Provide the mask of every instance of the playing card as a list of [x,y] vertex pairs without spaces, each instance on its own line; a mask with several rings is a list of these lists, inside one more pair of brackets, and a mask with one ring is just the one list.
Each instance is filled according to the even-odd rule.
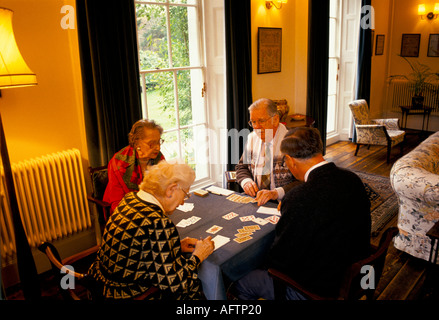
[[179,227],[183,227],[183,228],[188,226],[192,223],[189,222],[189,219],[183,219],[175,226]]
[[248,215],[250,216],[246,216],[240,217],[240,220],[244,222],[247,221],[252,221],[256,218],[255,217],[254,215]]
[[202,218],[195,216],[190,217],[189,219],[187,219],[190,224],[193,224],[200,220]]
[[264,225],[268,223],[268,221],[261,218],[255,218],[253,221],[261,225]]
[[244,236],[246,237],[242,237],[233,239],[235,242],[242,243],[251,239],[253,238],[250,236]]
[[208,233],[214,234],[221,230],[224,227],[222,227],[215,225],[213,226],[207,230],[205,231]]
[[239,232],[233,236],[237,237],[235,238],[241,238],[246,236],[250,236],[254,233],[252,232],[243,232],[241,233]]
[[248,226],[244,226],[243,228],[245,231],[243,232],[252,231],[258,230],[262,229],[258,226],[260,225],[252,225]]
[[265,220],[273,224],[277,224],[278,220],[279,222],[280,217],[278,216],[271,216],[264,219]]
[[227,220],[230,220],[239,215],[233,212],[231,212],[223,216],[222,217]]
[[213,250],[216,250],[230,241],[230,238],[219,235],[217,235],[211,240],[213,241],[215,245],[215,249]]

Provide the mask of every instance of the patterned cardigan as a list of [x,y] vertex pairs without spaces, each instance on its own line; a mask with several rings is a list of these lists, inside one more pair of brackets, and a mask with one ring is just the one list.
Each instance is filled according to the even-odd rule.
[[[283,155],[280,150],[280,145],[288,130],[283,124],[280,124],[273,140],[272,172],[271,172],[274,178],[274,185],[271,189],[283,188],[285,194],[295,186],[302,183],[295,178],[289,170],[283,159]],[[248,137],[244,152],[236,166],[236,176],[237,182],[241,185],[244,180],[249,178],[256,182],[255,169],[259,155],[259,151],[261,148],[262,141],[254,130]]]
[[145,292],[152,286],[159,287],[160,298],[177,299],[196,299],[202,297],[200,281],[197,277],[197,269],[200,263],[200,259],[192,254],[188,259],[182,254],[179,234],[175,225],[163,212],[159,206],[142,200],[135,192],[130,192],[125,196],[109,219],[104,231],[102,244],[95,261],[90,268],[88,273],[103,286],[103,297],[113,299],[128,299],[133,298]]

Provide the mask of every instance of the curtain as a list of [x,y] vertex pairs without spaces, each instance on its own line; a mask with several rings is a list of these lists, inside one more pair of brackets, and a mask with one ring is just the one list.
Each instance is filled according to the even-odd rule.
[[[369,27],[363,29],[362,25],[370,25],[370,21],[365,21],[369,23],[362,23],[361,20],[366,19],[365,16],[366,15],[372,16],[369,11],[362,12],[360,22],[360,26],[358,59],[357,74],[356,88],[356,92],[355,99],[365,99],[370,107],[370,98],[371,76],[372,43],[372,39],[371,30]],[[361,0],[361,5],[363,9],[366,6],[371,6],[371,0]],[[352,136],[352,141],[356,143],[356,134],[355,125],[353,125]]]
[[77,22],[83,84],[84,108],[85,122],[90,165],[94,167],[107,164],[113,154],[128,144],[128,134],[133,124],[142,117],[136,30],[136,21],[134,1],[129,0],[104,1],[100,0],[76,0]]
[[[252,76],[251,43],[251,0],[225,0],[224,7],[225,13],[226,37],[226,76],[227,82],[226,86],[227,98],[227,130],[235,129],[239,131],[243,129],[248,129],[249,114],[248,109],[252,102]],[[234,170],[236,163],[230,156],[238,152],[239,156],[243,151],[243,143],[239,147],[239,151],[235,149],[237,146],[232,145],[235,141],[228,142],[228,155],[229,155],[227,167],[228,170]]]
[[328,89],[329,45],[329,14],[330,5],[329,0],[309,0],[309,22],[308,61],[307,106],[307,115],[315,118],[315,126],[320,132],[323,142],[323,149],[325,155],[326,145],[327,115]]

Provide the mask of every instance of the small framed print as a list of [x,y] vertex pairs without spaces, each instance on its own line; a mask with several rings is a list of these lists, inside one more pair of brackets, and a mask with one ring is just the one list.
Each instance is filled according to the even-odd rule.
[[404,57],[419,57],[419,53],[421,34],[402,34],[401,51],[401,56]]
[[282,28],[270,28],[258,27],[258,58],[257,73],[260,74],[268,73],[281,72],[281,65],[282,43]]
[[429,39],[428,49],[427,54],[428,57],[439,57],[439,34],[430,34]]
[[384,47],[385,39],[385,35],[377,35],[376,38],[375,55],[383,55],[384,53]]

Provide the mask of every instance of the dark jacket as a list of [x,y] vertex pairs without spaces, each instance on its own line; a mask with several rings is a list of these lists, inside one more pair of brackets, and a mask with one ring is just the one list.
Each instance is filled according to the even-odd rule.
[[309,174],[308,181],[288,192],[282,202],[281,211],[281,217],[276,227],[276,237],[270,252],[269,261],[269,266],[279,269],[310,290],[319,294],[333,294],[337,292],[344,271],[350,264],[367,256],[370,248],[370,233],[371,227],[370,202],[361,179],[353,172],[336,167],[334,163],[329,163],[315,169]]

